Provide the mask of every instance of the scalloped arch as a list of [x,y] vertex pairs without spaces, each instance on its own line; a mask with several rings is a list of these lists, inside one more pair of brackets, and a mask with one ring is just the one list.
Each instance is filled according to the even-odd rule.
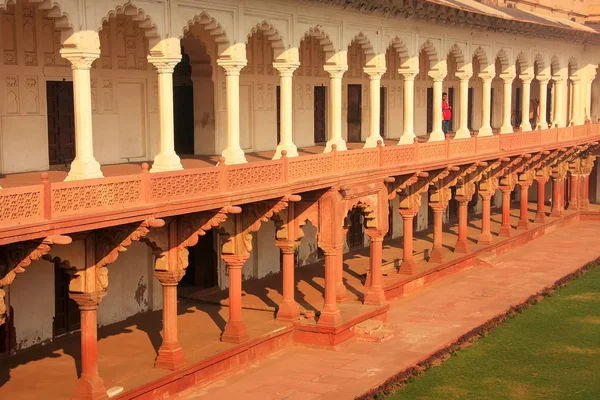
[[182,29],[179,35],[180,39],[191,33],[192,28],[196,25],[198,25],[205,29],[214,40],[217,45],[219,56],[230,46],[230,42],[226,32],[220,23],[218,23],[216,19],[211,17],[207,12],[203,11],[190,19]]
[[487,53],[486,54],[485,50],[480,46],[479,45],[473,53],[473,57],[477,59],[479,61],[480,67],[482,70],[488,67],[490,64]]
[[544,57],[541,53],[536,53],[535,57],[534,58],[534,68],[537,63],[538,72],[545,69],[547,65],[547,63]]
[[447,56],[451,54],[454,58],[456,61],[458,68],[462,68],[465,64],[465,58],[464,54],[462,50],[458,45],[458,44],[455,43],[448,49]]
[[251,37],[258,32],[262,32],[266,36],[269,43],[273,51],[273,56],[276,60],[285,50],[285,45],[282,37],[277,29],[273,25],[264,20],[263,21],[255,25],[246,36],[246,45],[247,45]]
[[550,62],[551,72],[552,75],[559,73],[561,68],[560,61],[557,55],[553,55]]
[[[64,31],[69,31],[70,34],[74,31],[73,24],[70,20],[70,17],[68,13],[64,11],[59,1],[51,0],[37,0],[34,4],[38,9],[48,11],[48,17],[53,19],[55,23],[55,27],[59,30]],[[0,10],[6,10],[9,5],[15,5],[18,0],[0,0]]]
[[510,66],[510,61],[508,55],[503,47],[497,53],[495,59],[500,61],[501,66],[502,68],[502,72],[507,70]]
[[438,53],[436,48],[434,44],[428,39],[419,47],[419,52],[424,51],[427,56],[428,56],[430,63],[430,65],[434,65],[439,61],[438,58]]
[[570,75],[572,75],[576,74],[579,70],[579,63],[575,57],[573,56],[571,56],[568,61],[568,65],[570,69]]
[[352,45],[352,43],[358,43],[358,44],[367,56],[371,56],[375,54],[374,48],[372,44],[366,35],[361,32],[359,32],[354,36],[349,45]]
[[393,48],[400,58],[401,63],[407,62],[410,57],[409,51],[407,46],[403,39],[398,36],[395,36],[390,42],[388,46],[388,48]]
[[529,64],[527,56],[523,51],[520,51],[517,56],[515,64],[518,64],[520,69],[521,73],[529,67]]
[[143,29],[146,37],[151,38],[160,39],[160,36],[156,27],[156,24],[152,22],[151,17],[141,8],[134,5],[133,2],[128,2],[122,5],[117,6],[112,9],[101,19],[98,31],[100,31],[105,23],[109,22],[110,18],[114,18],[120,15],[130,16],[134,21],[138,22],[138,26]]
[[301,36],[300,40],[299,47],[304,39],[308,37],[312,37],[319,41],[320,47],[321,45],[326,54],[327,58],[330,58],[336,51],[334,46],[331,40],[329,35],[324,31],[322,25],[317,25],[310,28]]

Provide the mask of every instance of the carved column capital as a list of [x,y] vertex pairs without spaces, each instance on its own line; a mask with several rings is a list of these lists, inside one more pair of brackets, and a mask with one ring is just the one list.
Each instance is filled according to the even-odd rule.
[[512,84],[513,80],[515,79],[515,75],[509,75],[501,74],[500,77],[503,80],[504,84]]
[[348,69],[349,68],[345,65],[326,65],[322,68],[329,74],[331,78],[342,79],[342,78],[344,74]]
[[168,73],[172,74],[176,65],[181,61],[182,55],[175,55],[166,57],[164,56],[155,56],[149,55],[147,58],[150,63],[154,65],[157,70],[159,74]]
[[443,82],[444,78],[446,77],[446,73],[441,71],[432,71],[428,73],[428,76],[431,77],[434,82]]
[[385,235],[385,233],[378,229],[368,229],[364,232],[369,236],[371,242],[382,242]]
[[472,77],[472,73],[466,72],[456,72],[455,75],[458,79],[462,81],[467,80],[467,81]]
[[479,72],[478,77],[483,80],[481,81],[487,82],[491,82],[494,77],[495,76],[489,73],[483,72],[481,73],[480,74]]
[[414,81],[419,72],[417,71],[411,70],[407,71],[402,69],[398,69],[398,73],[402,75],[405,81]]
[[404,219],[410,219],[415,217],[418,213],[418,211],[414,209],[405,209],[401,208],[400,210],[399,208],[399,212],[403,218]]
[[300,62],[287,62],[285,63],[273,63],[273,67],[279,72],[280,77],[292,77],[295,70],[300,66]]
[[185,274],[186,269],[182,268],[177,270],[171,271],[163,271],[155,270],[154,275],[161,284],[163,286],[177,286]]
[[280,249],[283,254],[294,254],[299,245],[299,242],[295,241],[285,240],[277,240],[275,244]]
[[521,79],[521,80],[523,84],[531,84],[533,77],[528,75],[522,75],[518,77]]
[[366,67],[364,68],[364,72],[368,75],[371,80],[380,80],[383,75],[385,74],[386,70],[386,68],[376,67]]
[[76,293],[70,292],[68,296],[78,304],[80,310],[84,311],[88,311],[97,310],[98,306],[102,300],[106,295],[106,290],[101,290],[88,293]]
[[100,57],[100,49],[87,49],[83,50],[74,48],[62,48],[60,51],[61,56],[66,59],[71,63],[73,70],[90,70],[92,65],[94,61]]
[[538,84],[543,84],[547,85],[549,83],[550,77],[543,75],[538,75],[534,78],[540,83]]
[[239,76],[241,71],[247,64],[247,60],[230,60],[218,59],[217,64],[222,67],[225,71],[226,76]]
[[224,254],[220,256],[225,262],[226,263],[228,268],[231,269],[241,269],[248,259],[249,258],[249,254],[240,255],[234,254]]

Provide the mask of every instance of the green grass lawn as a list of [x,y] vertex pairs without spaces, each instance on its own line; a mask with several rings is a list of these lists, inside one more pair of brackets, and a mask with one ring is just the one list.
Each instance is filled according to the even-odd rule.
[[390,397],[392,399],[433,399],[437,400],[452,399],[579,399],[600,399],[600,267],[596,267],[556,291],[550,296],[506,321],[477,342],[461,350],[442,364],[429,370]]

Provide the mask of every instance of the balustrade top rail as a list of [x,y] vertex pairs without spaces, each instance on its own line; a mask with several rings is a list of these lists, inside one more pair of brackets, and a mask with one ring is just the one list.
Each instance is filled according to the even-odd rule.
[[600,124],[589,124],[584,125],[510,134],[447,140],[442,141],[382,147],[321,154],[227,166],[223,163],[214,167],[150,174],[145,164],[140,174],[76,181],[51,183],[43,173],[40,184],[14,188],[0,189],[0,228],[4,229],[26,224],[52,221],[74,216],[99,214],[103,212],[168,203],[179,200],[191,200],[235,192],[312,180],[325,177],[333,177],[355,172],[449,161],[459,158],[492,156],[497,153],[530,149],[600,136]]

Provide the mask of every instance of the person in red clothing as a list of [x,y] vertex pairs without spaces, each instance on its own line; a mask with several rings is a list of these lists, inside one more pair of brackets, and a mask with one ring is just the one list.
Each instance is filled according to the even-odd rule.
[[452,116],[452,113],[451,108],[447,100],[447,93],[443,91],[442,96],[442,129],[445,135],[448,134],[451,120]]

